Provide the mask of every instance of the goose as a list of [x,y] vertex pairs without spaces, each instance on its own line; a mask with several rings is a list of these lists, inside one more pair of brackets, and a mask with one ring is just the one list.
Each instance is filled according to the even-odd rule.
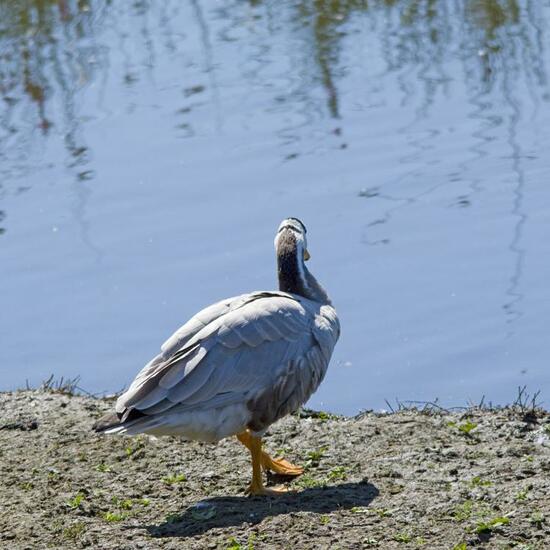
[[277,260],[279,291],[256,291],[220,301],[200,311],[175,332],[161,347],[161,352],[140,371],[125,393],[116,401],[115,412],[101,418],[94,426],[96,432],[133,435],[143,433],[155,436],[169,435],[214,443],[234,435],[249,450],[252,463],[252,480],[246,492],[250,495],[276,495],[287,491],[283,488],[266,488],[263,482],[262,469],[293,477],[303,473],[303,469],[282,458],[275,459],[262,449],[262,438],[269,425],[300,408],[317,389],[323,379],[340,332],[338,316],[327,294],[304,264],[310,257],[307,247],[306,228],[298,218],[285,218],[279,226],[274,241]]

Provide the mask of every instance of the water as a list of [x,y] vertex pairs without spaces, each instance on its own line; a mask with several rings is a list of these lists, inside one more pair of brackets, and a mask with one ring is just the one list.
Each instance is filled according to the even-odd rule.
[[309,405],[346,413],[385,406],[385,400],[439,400],[450,407],[483,398],[500,404],[514,400],[519,384],[550,398],[549,340],[550,302],[550,173],[549,2],[530,0],[288,2],[251,0],[135,2],[0,1],[0,337],[1,388],[38,384],[49,375],[81,377],[80,385],[91,392],[116,391],[128,383],[169,334],[200,308],[223,297],[276,286],[272,239],[280,218],[297,215],[307,223],[313,273],[328,287],[344,327],[326,380]]

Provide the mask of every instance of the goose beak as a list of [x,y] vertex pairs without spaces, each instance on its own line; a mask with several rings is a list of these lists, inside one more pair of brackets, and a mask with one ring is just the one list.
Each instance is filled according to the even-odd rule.
[[311,257],[310,254],[306,248],[304,251],[304,257],[303,255],[304,261],[308,261],[310,258]]

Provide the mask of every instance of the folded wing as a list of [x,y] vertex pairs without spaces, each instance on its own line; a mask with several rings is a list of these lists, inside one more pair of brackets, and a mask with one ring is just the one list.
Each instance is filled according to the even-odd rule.
[[243,401],[248,404],[259,429],[298,407],[317,387],[323,377],[339,332],[337,317],[331,318],[332,308],[293,295],[276,292],[257,292],[222,301],[201,311],[175,333],[162,347],[162,353],[151,361],[138,375],[126,393],[118,399],[116,409],[122,422],[133,417],[157,415],[176,408],[182,412],[187,409],[215,407]]

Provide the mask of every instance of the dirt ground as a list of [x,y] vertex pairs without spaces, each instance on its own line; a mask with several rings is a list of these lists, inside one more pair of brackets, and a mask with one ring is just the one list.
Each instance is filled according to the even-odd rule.
[[90,430],[93,421],[113,406],[112,401],[40,391],[0,392],[0,548],[196,549],[316,549],[413,548],[462,550],[472,548],[550,549],[550,415],[544,412],[530,413],[517,407],[492,410],[472,409],[462,413],[403,411],[391,414],[366,413],[353,418],[334,417],[323,413],[306,413],[286,418],[271,429],[265,440],[267,449],[307,468],[303,475],[292,480],[270,478],[270,484],[285,484],[295,491],[280,497],[244,497],[251,473],[248,452],[234,439],[225,440],[216,446],[168,438],[130,437],[97,435]]

